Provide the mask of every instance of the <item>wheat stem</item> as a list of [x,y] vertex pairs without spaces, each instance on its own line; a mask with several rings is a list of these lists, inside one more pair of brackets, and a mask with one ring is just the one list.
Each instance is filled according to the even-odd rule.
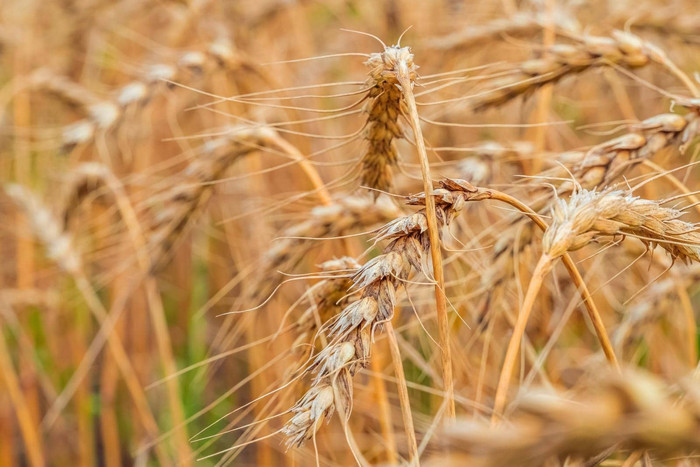
[[[136,406],[145,427],[151,436],[158,437],[158,426],[152,414],[142,386],[130,362],[127,354],[118,336],[110,332],[107,339],[108,345],[121,372],[128,390]],[[105,326],[111,319],[88,280],[81,271],[74,274],[75,282],[85,301],[101,326]],[[167,466],[170,462],[161,445],[155,445],[156,453],[160,462]]]
[[401,67],[397,77],[402,88],[402,92],[408,108],[409,120],[413,130],[421,166],[424,189],[426,196],[426,215],[435,283],[435,297],[439,335],[439,341],[442,360],[442,373],[445,396],[448,401],[446,419],[455,419],[454,389],[451,354],[449,339],[449,318],[447,314],[444,281],[444,274],[434,197],[428,195],[433,189],[428,158],[420,124],[415,100],[412,89],[412,83],[405,67]]
[[689,362],[691,368],[695,367],[697,363],[697,325],[692,305],[686,289],[686,286],[681,283],[676,283],[675,285],[678,293],[685,322],[682,326],[685,332],[687,343],[686,349]]
[[581,295],[594,328],[602,349],[608,361],[615,369],[619,370],[620,366],[616,356],[608,334],[596,305],[592,298],[585,282],[568,252],[561,258],[570,276]]
[[32,467],[40,467],[45,465],[41,440],[36,424],[33,422],[29,407],[20,385],[19,379],[11,361],[9,349],[4,336],[0,332],[0,374],[13,404],[26,450],[28,460]]
[[386,460],[389,465],[397,465],[398,459],[391,413],[391,407],[389,403],[386,387],[383,377],[383,356],[381,352],[376,352],[371,360],[371,367],[374,374],[372,378],[376,397],[376,401],[379,408],[379,419],[383,442],[386,447]]
[[386,333],[396,376],[399,399],[402,413],[409,452],[409,465],[419,465],[419,456],[409,397],[402,360],[394,328],[391,322],[388,322],[386,326]]
[[547,254],[543,254],[537,264],[534,271],[523,302],[517,317],[513,332],[509,341],[503,365],[501,371],[495,395],[493,412],[491,421],[494,426],[503,412],[510,381],[519,351],[521,341],[524,335],[528,320],[536,298],[546,275],[552,267],[554,258]]

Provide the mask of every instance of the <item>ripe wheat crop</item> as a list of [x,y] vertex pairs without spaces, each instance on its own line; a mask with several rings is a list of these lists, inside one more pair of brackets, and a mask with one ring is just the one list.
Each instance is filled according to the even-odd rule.
[[425,0],[89,1],[8,0],[0,4],[0,210],[5,221],[0,232],[0,465],[267,465],[700,466],[700,369],[697,319],[700,308],[700,6],[696,0],[484,1]]

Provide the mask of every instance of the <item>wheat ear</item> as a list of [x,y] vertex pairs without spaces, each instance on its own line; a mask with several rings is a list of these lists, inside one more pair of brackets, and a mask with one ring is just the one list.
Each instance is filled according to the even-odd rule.
[[513,74],[494,82],[491,90],[481,93],[469,100],[471,107],[477,111],[502,105],[519,96],[530,94],[543,85],[556,82],[569,75],[583,72],[596,67],[614,65],[631,69],[645,66],[660,55],[658,50],[635,35],[616,30],[611,37],[581,36],[575,38],[574,44],[556,44],[548,48],[546,58],[532,59],[513,66]]
[[[373,334],[393,318],[398,290],[412,269],[423,270],[424,253],[430,246],[430,239],[427,233],[427,213],[425,208],[415,214],[397,219],[380,229],[377,235],[378,240],[391,240],[382,255],[374,258],[361,267],[353,278],[353,289],[361,293],[360,298],[346,307],[329,327],[327,333],[331,338],[329,345],[314,358],[307,371],[315,373],[312,387],[294,408],[295,415],[285,428],[288,446],[299,445],[312,438],[320,426],[320,421],[331,413],[337,403],[350,409],[352,400],[352,375],[369,361]],[[489,195],[462,181],[447,180],[442,182],[440,188],[432,192],[432,197],[436,198],[438,217],[441,226],[448,225],[463,208],[466,202],[486,199]],[[409,200],[409,204],[426,206],[426,195],[419,195]],[[330,398],[334,387],[338,388],[339,398]]]
[[[369,100],[365,106],[365,110],[368,114],[365,126],[365,137],[368,147],[362,158],[361,183],[366,186],[382,191],[389,191],[393,184],[393,168],[398,162],[398,154],[395,144],[395,140],[402,137],[403,133],[398,122],[399,116],[404,115],[406,110],[396,73],[396,65],[400,59],[398,48],[387,48],[381,53],[373,53],[364,64],[370,68],[368,84],[372,86],[365,98]],[[415,70],[411,56],[403,58],[410,60],[411,71]]]

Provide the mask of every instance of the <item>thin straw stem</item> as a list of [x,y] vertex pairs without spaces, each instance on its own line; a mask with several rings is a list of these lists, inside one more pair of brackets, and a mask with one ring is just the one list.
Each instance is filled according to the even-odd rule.
[[448,402],[447,407],[446,420],[455,419],[454,387],[450,344],[449,339],[449,318],[447,314],[443,269],[439,235],[434,198],[428,194],[432,192],[432,183],[428,158],[421,128],[415,100],[412,89],[412,84],[405,66],[402,66],[397,76],[402,88],[403,95],[408,108],[409,120],[413,130],[421,166],[424,189],[426,196],[426,215],[435,283],[435,296],[442,366],[442,373],[445,396]]

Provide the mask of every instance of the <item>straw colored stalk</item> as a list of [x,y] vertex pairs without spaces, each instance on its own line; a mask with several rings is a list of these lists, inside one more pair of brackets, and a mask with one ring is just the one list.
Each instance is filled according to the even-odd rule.
[[658,245],[665,249],[673,259],[685,262],[700,261],[700,233],[695,225],[679,219],[683,213],[677,210],[663,207],[657,201],[638,198],[620,191],[597,192],[580,189],[573,194],[568,202],[557,198],[552,210],[553,222],[545,232],[542,241],[543,253],[535,268],[509,342],[494,400],[494,422],[502,414],[510,381],[529,316],[544,278],[557,260],[568,252],[580,249],[602,236],[632,236],[638,238],[651,249]]
[[[86,163],[76,168],[77,179],[75,185],[88,189],[103,185],[113,196],[135,250],[138,265],[144,278],[143,282],[148,302],[148,309],[154,331],[159,356],[166,375],[174,374],[177,370],[163,305],[155,277],[150,274],[152,262],[148,254],[146,241],[139,222],[122,184],[106,166],[96,163]],[[169,409],[172,415],[174,425],[180,427],[176,432],[175,444],[178,451],[178,457],[182,465],[189,465],[190,454],[187,434],[183,421],[185,417],[181,402],[179,386],[176,380],[168,380],[166,383],[168,394]],[[103,345],[104,340],[95,339],[78,369],[67,386],[72,391],[71,383],[75,384],[82,379]],[[109,323],[110,327],[116,322],[118,315],[115,314]],[[100,336],[103,333],[112,333],[112,328],[101,330]],[[80,201],[69,195],[69,202]],[[68,389],[63,391],[66,397],[70,396]],[[64,207],[64,222],[67,213]]]
[[[455,418],[454,388],[451,349],[449,340],[449,318],[447,314],[443,265],[440,239],[438,215],[434,198],[427,195],[432,192],[433,184],[428,156],[425,141],[423,137],[419,115],[413,89],[416,76],[416,67],[413,62],[413,56],[408,47],[402,48],[392,47],[396,54],[392,58],[393,69],[388,72],[396,76],[406,107],[408,120],[413,133],[421,170],[425,200],[425,208],[432,266],[432,273],[435,283],[434,289],[440,351],[442,376],[447,403],[446,415],[448,419]],[[389,340],[390,345],[395,345],[393,335]],[[394,349],[391,354],[398,355],[398,351]]]
[[615,452],[638,449],[648,450],[654,456],[688,455],[700,446],[697,434],[700,429],[700,394],[695,383],[681,380],[679,387],[685,391],[669,388],[665,383],[649,375],[626,370],[621,374],[607,373],[597,374],[594,380],[575,388],[574,395],[534,390],[520,397],[508,423],[495,428],[470,420],[459,421],[435,439],[435,448],[447,454],[438,454],[427,464],[435,466],[471,465],[479,467],[493,467],[506,465],[535,466],[564,463],[568,465],[593,465],[593,459],[598,459],[595,465]]

